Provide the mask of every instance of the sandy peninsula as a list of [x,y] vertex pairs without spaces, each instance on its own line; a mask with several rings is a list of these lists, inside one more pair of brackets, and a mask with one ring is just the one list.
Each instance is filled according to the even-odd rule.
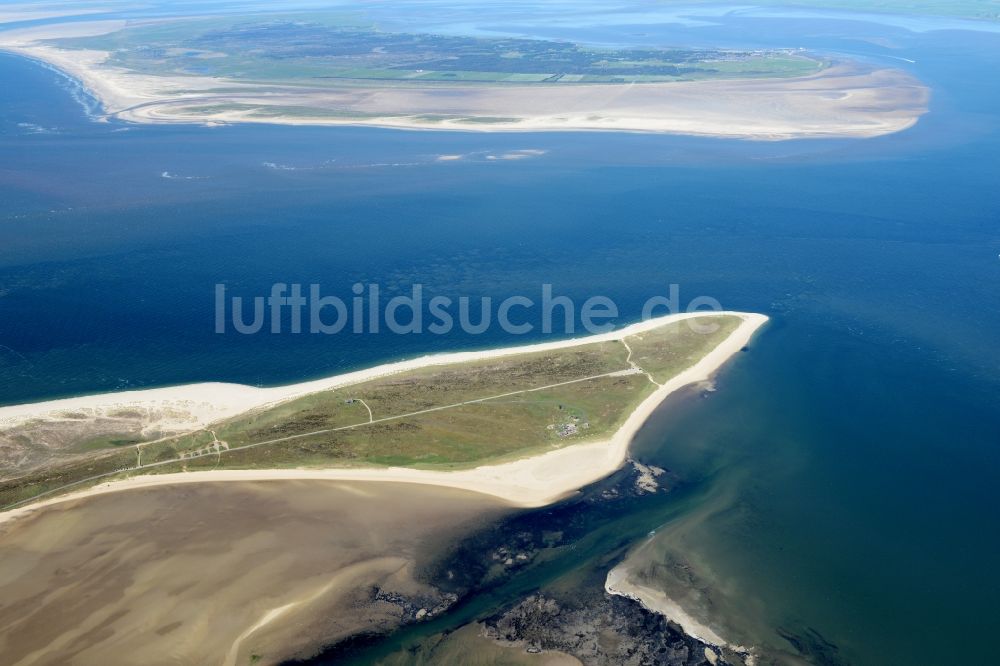
[[[516,507],[545,505],[617,469],[625,461],[630,440],[665,397],[687,385],[707,379],[742,349],[768,318],[759,314],[694,312],[657,318],[600,335],[503,349],[429,356],[317,381],[269,389],[220,384],[207,384],[85,397],[1,409],[8,423],[88,410],[144,409],[150,414],[181,408],[195,395],[194,418],[209,420],[220,410],[238,411],[322,390],[419,368],[501,357],[631,339],[630,360],[636,343],[634,337],[686,319],[728,316],[730,321],[705,355],[647,395],[609,439],[569,446],[508,463],[452,472],[405,469],[304,469],[207,471],[136,477],[41,501],[0,514],[0,530],[6,557],[0,583],[7,597],[25,602],[9,606],[0,648],[16,664],[34,663],[40,656],[99,662],[125,652],[146,663],[152,654],[183,663],[209,655],[214,664],[277,663],[290,657],[309,655],[325,644],[365,631],[386,630],[445,611],[454,600],[416,575],[419,566],[436,555],[427,551],[428,540],[443,545],[465,530]],[[39,598],[38,580],[58,581]],[[697,635],[710,642],[718,637],[695,626]]]
[[308,125],[357,125],[395,128],[474,131],[545,131],[574,130],[649,132],[762,140],[809,138],[867,138],[898,132],[913,126],[928,109],[929,90],[905,71],[844,61],[811,75],[798,77],[621,84],[498,85],[408,82],[332,84],[320,87],[280,82],[249,82],[194,76],[141,74],[108,64],[108,51],[57,48],[48,40],[110,33],[125,27],[123,21],[82,21],[73,23],[26,28],[0,33],[0,48],[49,64],[81,82],[101,102],[106,117],[141,123],[262,123]]
[[656,407],[669,395],[688,385],[709,379],[725,362],[740,351],[767,320],[765,315],[727,312],[712,313],[694,312],[655,318],[608,333],[560,341],[493,350],[432,355],[315,381],[274,388],[257,388],[228,384],[203,384],[84,397],[0,408],[0,428],[34,419],[55,418],[67,412],[85,409],[111,411],[124,408],[162,409],[162,405],[191,405],[191,416],[204,425],[228,416],[299,396],[419,368],[565,348],[618,339],[689,318],[716,315],[738,316],[742,322],[724,341],[690,367],[658,387],[629,416],[623,425],[606,441],[583,443],[506,463],[453,471],[436,471],[401,468],[238,470],[205,471],[132,477],[99,485],[85,490],[40,501],[0,514],[0,522],[39,508],[82,497],[158,485],[216,481],[293,480],[388,481],[450,487],[491,495],[517,506],[529,507],[549,504],[615,471],[625,462],[630,441]]

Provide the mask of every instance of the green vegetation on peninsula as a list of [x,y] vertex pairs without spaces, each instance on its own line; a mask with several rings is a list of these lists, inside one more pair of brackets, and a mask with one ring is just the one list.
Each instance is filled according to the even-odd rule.
[[616,339],[460,363],[430,365],[314,393],[247,412],[188,433],[131,445],[142,434],[137,423],[128,421],[126,412],[113,428],[69,413],[57,419],[34,419],[0,433],[3,445],[30,448],[33,441],[59,439],[64,446],[27,475],[7,468],[0,483],[0,506],[8,507],[45,494],[59,493],[103,481],[140,474],[204,470],[395,466],[437,470],[451,470],[527,457],[579,443],[608,440],[643,400],[719,346],[742,324],[738,315],[713,315],[678,321]]

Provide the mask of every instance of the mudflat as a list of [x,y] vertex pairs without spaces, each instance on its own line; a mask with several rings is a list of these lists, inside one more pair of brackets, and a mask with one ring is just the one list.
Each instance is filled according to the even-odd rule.
[[506,510],[501,501],[452,489],[375,482],[271,481],[208,483],[140,489],[68,502],[7,522],[0,527],[0,650],[6,664],[114,663],[119,664],[266,664],[309,654],[326,644],[362,630],[379,631],[442,611],[450,599],[419,579],[420,566],[458,534]]

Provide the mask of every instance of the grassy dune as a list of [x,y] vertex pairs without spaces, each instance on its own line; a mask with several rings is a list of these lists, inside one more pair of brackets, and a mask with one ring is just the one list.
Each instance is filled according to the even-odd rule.
[[[443,470],[477,466],[528,456],[569,445],[608,439],[644,399],[661,384],[691,366],[726,339],[741,323],[737,316],[712,316],[680,321],[618,340],[471,362],[421,368],[305,396],[249,412],[190,433],[135,446],[123,446],[117,442],[132,434],[104,433],[98,441],[87,435],[85,446],[90,450],[104,442],[108,448],[89,451],[90,457],[67,464],[53,463],[45,469],[0,483],[0,506],[8,506],[73,483],[105,481],[113,476],[213,469],[273,469],[295,467],[396,466]],[[76,450],[70,421],[61,435]]]

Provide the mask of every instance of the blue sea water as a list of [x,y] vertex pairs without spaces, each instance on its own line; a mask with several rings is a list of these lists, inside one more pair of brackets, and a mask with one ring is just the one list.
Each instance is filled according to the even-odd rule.
[[[692,523],[666,523],[642,557],[687,554],[714,589],[718,620],[754,640],[781,643],[758,625],[821,636],[846,662],[864,664],[951,664],[961,636],[963,658],[988,664],[993,654],[986,640],[998,616],[1000,536],[996,515],[1000,470],[1000,87],[1000,37],[985,32],[920,32],[856,21],[734,17],[714,26],[609,26],[593,39],[721,39],[802,45],[906,66],[933,89],[932,111],[911,131],[874,140],[759,143],[628,134],[475,134],[343,128],[148,126],[93,122],[84,93],[64,77],[23,59],[0,55],[0,368],[0,405],[92,392],[212,380],[267,384],[296,381],[426,352],[527,342],[494,329],[481,336],[215,334],[214,286],[224,282],[232,294],[266,295],[274,282],[318,284],[347,298],[354,282],[381,284],[386,296],[406,292],[414,281],[448,296],[537,296],[543,283],[578,299],[601,293],[616,300],[621,325],[637,319],[644,300],[679,284],[682,301],[709,295],[730,309],[764,312],[774,320],[707,397],[691,395],[668,405],[644,431],[636,453],[704,485],[713,510]],[[538,152],[521,160],[490,159],[519,149]]]

